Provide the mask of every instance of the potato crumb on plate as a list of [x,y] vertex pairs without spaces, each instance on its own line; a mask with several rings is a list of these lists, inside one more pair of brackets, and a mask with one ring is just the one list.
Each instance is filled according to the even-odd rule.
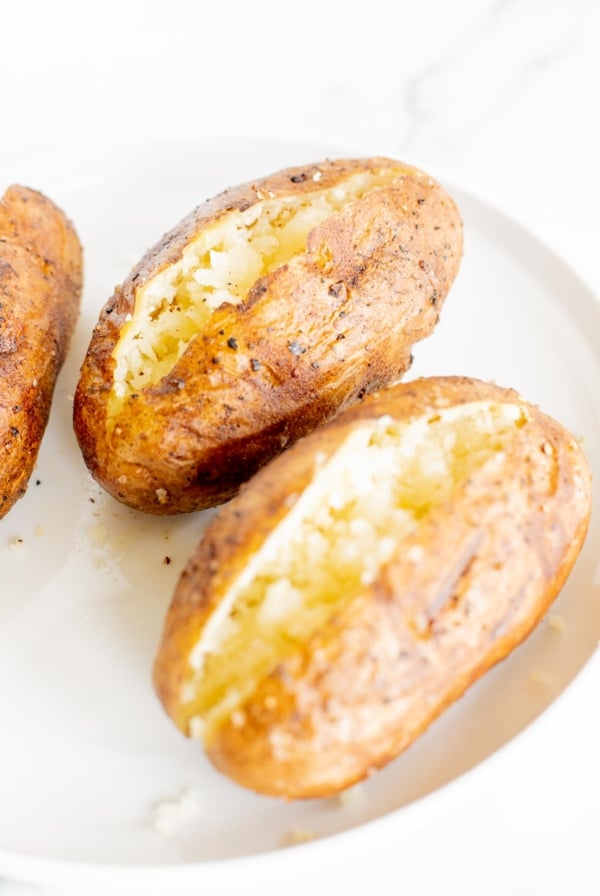
[[157,833],[167,837],[171,837],[178,833],[181,826],[196,819],[199,814],[198,793],[192,788],[186,788],[178,797],[158,803],[153,810],[152,827]]
[[316,839],[316,833],[311,829],[300,827],[294,827],[287,832],[284,839],[284,845],[288,846],[291,845],[297,845],[308,842]]
[[532,669],[529,676],[529,680],[534,684],[544,687],[549,687],[552,683],[552,677],[542,670],[538,669]]
[[548,623],[551,629],[552,629],[558,633],[561,633],[565,631],[566,625],[564,618],[558,614],[554,614],[549,617]]
[[102,524],[98,524],[88,529],[88,537],[91,545],[97,547],[101,547],[105,546],[108,540],[108,530],[106,526]]
[[345,807],[350,805],[354,805],[363,795],[364,785],[360,782],[342,791],[337,797],[337,801],[340,805]]

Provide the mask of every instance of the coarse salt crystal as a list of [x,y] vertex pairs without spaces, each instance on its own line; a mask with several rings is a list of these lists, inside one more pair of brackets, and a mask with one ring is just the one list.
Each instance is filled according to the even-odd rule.
[[246,721],[246,713],[242,710],[235,710],[231,715],[231,723],[235,728],[239,728],[243,727]]
[[424,549],[418,545],[414,545],[408,550],[407,555],[408,559],[411,563],[415,565],[419,565],[423,561],[425,554]]

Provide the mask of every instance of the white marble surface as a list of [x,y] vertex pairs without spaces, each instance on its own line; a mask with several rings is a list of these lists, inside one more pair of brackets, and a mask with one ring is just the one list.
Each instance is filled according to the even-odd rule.
[[[306,2],[301,5],[261,2],[185,3],[180,0],[84,4],[57,1],[4,5],[0,19],[2,106],[0,121],[0,171],[19,171],[19,159],[100,141],[163,136],[197,137],[217,133],[237,137],[267,135],[402,157],[486,199],[528,227],[556,250],[600,293],[598,258],[600,222],[595,204],[600,198],[600,127],[598,123],[600,4],[597,0],[484,0],[345,3]],[[365,858],[349,859],[346,866],[285,883],[286,892],[342,890],[355,893],[376,886],[416,893],[556,894],[570,892],[590,896],[600,891],[597,851],[599,835],[600,663],[596,660],[587,670],[551,741],[514,760],[513,776],[467,806],[459,818],[449,817]],[[0,881],[0,896],[44,891]]]

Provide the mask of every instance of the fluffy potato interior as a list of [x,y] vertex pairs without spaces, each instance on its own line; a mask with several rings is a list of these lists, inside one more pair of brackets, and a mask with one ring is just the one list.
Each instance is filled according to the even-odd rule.
[[193,338],[202,330],[214,310],[225,302],[236,304],[242,300],[259,277],[272,271],[305,250],[308,233],[317,225],[349,203],[357,200],[373,189],[393,182],[400,175],[398,169],[357,172],[335,187],[284,198],[264,198],[246,210],[229,212],[203,230],[185,249],[180,260],[158,274],[137,292],[132,319],[124,327],[113,354],[116,363],[109,415],[115,415],[126,396],[158,381],[171,370]]
[[475,402],[402,424],[385,417],[366,423],[352,433],[316,473],[312,483],[282,522],[276,527],[209,619],[189,660],[194,673],[184,691],[191,733],[209,742],[211,733],[255,688],[257,683],[337,612],[376,579],[380,570],[401,548],[402,542],[437,505],[450,499],[454,491],[477,469],[499,453],[527,418],[520,405]]

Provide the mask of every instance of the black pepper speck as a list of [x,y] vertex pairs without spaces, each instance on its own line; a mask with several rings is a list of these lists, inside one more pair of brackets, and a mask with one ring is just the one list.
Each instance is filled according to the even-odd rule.
[[346,284],[342,281],[340,281],[331,285],[328,290],[329,295],[333,296],[338,298],[346,293]]

